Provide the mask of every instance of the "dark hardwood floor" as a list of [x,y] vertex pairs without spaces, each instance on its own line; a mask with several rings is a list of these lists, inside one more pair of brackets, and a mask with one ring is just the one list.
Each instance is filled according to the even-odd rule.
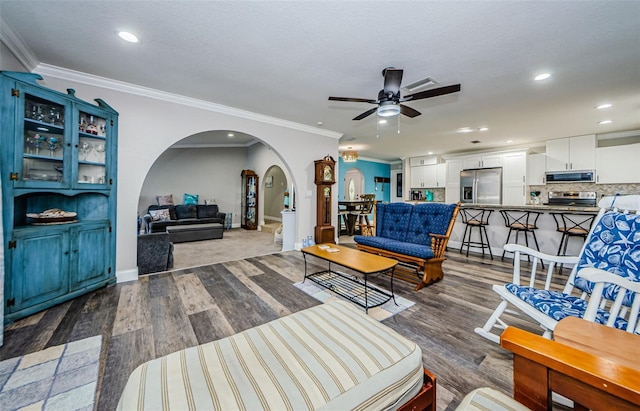
[[[103,346],[97,404],[97,410],[114,410],[130,372],[142,362],[185,348],[218,339],[297,311],[316,305],[317,301],[291,285],[303,279],[304,265],[300,251],[289,252],[141,277],[139,281],[119,284],[96,291],[21,320],[5,329],[4,346],[0,348],[0,359],[12,358],[53,346],[97,335],[103,335]],[[490,386],[512,396],[511,353],[473,333],[475,327],[482,326],[499,301],[490,286],[511,280],[511,263],[472,255],[468,258],[454,250],[449,250],[444,265],[445,276],[443,280],[417,292],[413,291],[413,285],[399,281],[394,283],[396,293],[416,302],[411,308],[384,321],[387,325],[418,344],[422,348],[424,365],[438,377],[438,409],[454,409],[466,393],[478,387]],[[512,325],[538,332],[533,324],[514,317]],[[372,280],[388,288],[388,276]]]

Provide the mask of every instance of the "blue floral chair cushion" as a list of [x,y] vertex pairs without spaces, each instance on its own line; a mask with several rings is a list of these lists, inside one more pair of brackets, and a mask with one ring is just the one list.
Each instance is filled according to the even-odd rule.
[[[511,283],[507,283],[504,287],[513,294],[542,313],[558,321],[566,317],[572,316],[576,317],[583,318],[587,307],[587,301],[577,297],[565,294],[561,292],[534,288],[526,286],[521,286]],[[609,317],[609,313],[599,308],[595,321],[601,324],[606,324]],[[620,329],[625,329],[628,324],[626,320],[618,317],[614,323],[614,327]]]
[[[578,270],[587,267],[593,267],[613,273],[636,282],[640,282],[640,214],[627,214],[611,211],[604,214],[594,229],[585,247],[578,264]],[[576,275],[574,286],[580,290],[590,294],[593,290],[594,284]],[[603,297],[609,300],[614,300],[620,287],[606,283]],[[624,305],[630,306],[632,293],[628,292],[623,302]]]

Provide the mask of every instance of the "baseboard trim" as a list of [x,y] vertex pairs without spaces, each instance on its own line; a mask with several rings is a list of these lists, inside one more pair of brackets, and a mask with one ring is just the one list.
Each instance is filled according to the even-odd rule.
[[116,275],[117,283],[120,283],[132,281],[137,281],[138,279],[138,271],[137,267],[134,269],[118,271],[117,270]]

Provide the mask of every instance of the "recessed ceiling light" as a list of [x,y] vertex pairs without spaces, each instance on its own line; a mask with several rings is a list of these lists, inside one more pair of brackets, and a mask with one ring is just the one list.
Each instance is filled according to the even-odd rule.
[[122,39],[128,42],[135,43],[139,42],[139,39],[133,34],[129,32],[124,31],[120,31],[118,34]]
[[612,123],[612,120],[601,120],[603,121],[600,121],[597,123],[602,125]]
[[534,80],[539,81],[547,79],[551,77],[551,74],[549,73],[544,73],[537,75],[534,79]]
[[388,121],[384,119],[382,119],[377,123],[382,124],[386,124],[387,122]]
[[612,106],[612,104],[608,103],[604,103],[606,104],[602,104],[596,107],[596,109],[602,109],[611,108]]
[[229,138],[233,138],[235,136],[234,133],[229,133],[227,135]]
[[474,131],[471,128],[467,127],[462,127],[464,128],[459,128],[457,131],[461,133],[468,133]]
[[430,151],[426,154],[431,155],[434,153],[431,151]]
[[506,140],[506,143],[513,143],[513,140]]
[[480,127],[478,130],[482,132],[490,130],[487,128],[489,127]]

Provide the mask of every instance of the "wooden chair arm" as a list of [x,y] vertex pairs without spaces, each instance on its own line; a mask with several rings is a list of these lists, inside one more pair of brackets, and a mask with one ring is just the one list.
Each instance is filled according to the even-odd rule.
[[[508,327],[501,336],[500,343],[502,347],[514,353],[514,399],[533,409],[545,408],[545,402],[550,400],[550,392],[555,391],[576,401],[582,402],[587,397],[581,397],[584,388],[600,391],[607,397],[606,401],[622,401],[623,406],[627,401],[633,404],[640,404],[640,367],[634,368],[614,360],[609,359],[512,327]],[[633,347],[627,346],[620,349],[633,349]]]
[[428,235],[432,238],[431,247],[435,258],[441,258],[444,254],[449,237],[449,235],[431,234]]

